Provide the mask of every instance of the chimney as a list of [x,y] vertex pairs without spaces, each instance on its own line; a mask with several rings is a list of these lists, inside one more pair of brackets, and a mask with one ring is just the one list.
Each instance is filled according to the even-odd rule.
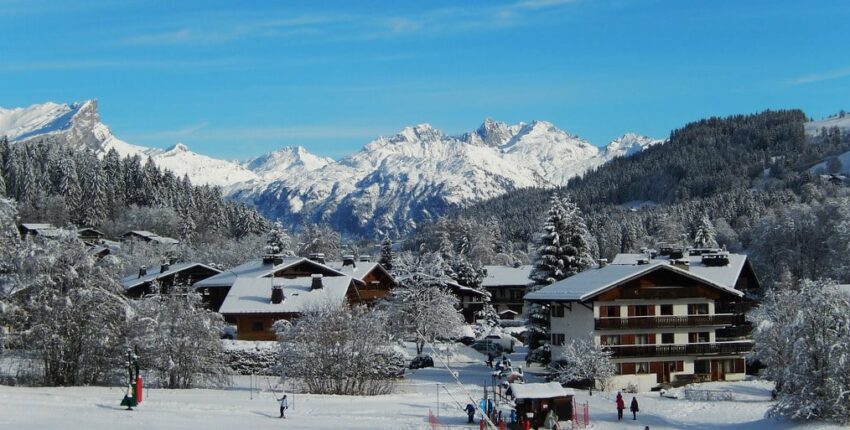
[[161,273],[167,272],[170,268],[170,264],[166,262],[166,263],[161,264],[160,270],[160,274]]
[[608,265],[608,259],[604,258],[601,258],[597,260],[599,269],[600,268],[602,268]]
[[141,267],[140,265],[138,277],[140,278],[147,275],[147,267],[144,265],[142,265]]
[[685,270],[689,270],[689,266],[690,264],[689,260],[680,258],[678,259],[672,259],[670,260],[670,264],[680,269]]
[[640,257],[637,261],[637,265],[645,265],[649,264],[649,259],[645,257],[641,258]]
[[371,260],[371,256],[369,255],[360,255],[359,260],[361,262],[370,262]]
[[342,257],[343,263],[343,267],[349,266],[356,267],[354,255],[345,255]]
[[263,256],[263,260],[262,261],[264,265],[273,265],[273,266],[281,264],[283,262],[283,258],[281,255],[277,254],[267,254]]
[[323,288],[323,275],[321,274],[313,274],[312,277],[311,289],[314,290]]
[[274,304],[279,304],[284,300],[284,296],[282,288],[282,286],[278,285],[276,285],[272,287],[271,298],[271,303]]
[[309,254],[308,259],[318,263],[323,264],[325,263],[325,254],[323,253],[313,253]]

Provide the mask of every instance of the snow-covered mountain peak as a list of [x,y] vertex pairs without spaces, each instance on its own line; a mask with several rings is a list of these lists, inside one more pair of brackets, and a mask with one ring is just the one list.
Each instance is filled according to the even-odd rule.
[[179,142],[174,145],[168,148],[165,152],[168,153],[173,153],[188,152],[189,150],[188,146],[182,143],[179,143]]
[[630,156],[642,151],[651,146],[663,143],[665,140],[656,139],[630,132],[611,141],[604,150],[605,157],[609,160],[619,156]]
[[308,152],[303,146],[296,146],[292,147],[285,147],[279,150],[274,151],[253,159],[245,163],[245,167],[256,174],[262,179],[268,181],[273,181],[285,176],[301,171],[301,172],[317,170],[329,164],[336,163],[333,159],[326,157],[320,157]]

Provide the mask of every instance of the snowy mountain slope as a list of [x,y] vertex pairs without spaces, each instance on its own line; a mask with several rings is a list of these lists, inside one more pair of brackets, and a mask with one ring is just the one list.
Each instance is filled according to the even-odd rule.
[[[346,232],[359,234],[382,233],[402,234],[424,220],[431,220],[451,209],[498,196],[514,189],[529,187],[550,187],[565,184],[568,179],[619,155],[629,155],[660,141],[632,134],[615,141],[612,149],[604,151],[543,121],[510,125],[488,119],[477,130],[457,136],[449,136],[428,124],[405,128],[394,136],[378,138],[364,146],[362,150],[337,162],[330,162],[319,168],[282,176],[268,183],[254,183],[233,192],[233,197],[250,202],[268,216],[293,222],[327,222]],[[256,172],[252,162],[247,165]]]
[[227,188],[239,183],[259,180],[259,175],[237,163],[213,158],[190,151],[186,145],[179,143],[166,150],[155,150],[150,152],[150,156],[158,167],[170,170],[179,176],[187,175],[193,183],[219,186]]
[[641,136],[633,133],[628,133],[611,141],[606,147],[604,151],[606,161],[619,156],[629,157],[651,146],[664,143],[666,140],[657,139],[653,139],[645,136]]
[[68,144],[77,148],[90,150],[101,156],[114,148],[121,156],[146,155],[149,149],[129,144],[113,136],[108,127],[101,123],[96,100],[90,100],[82,103],[66,104],[46,103],[25,108],[7,109],[0,108],[0,136],[5,135],[13,142],[20,142],[41,136],[50,135],[62,137]]
[[258,177],[268,181],[272,181],[286,175],[300,172],[316,170],[334,162],[331,158],[317,156],[310,153],[304,148],[300,146],[294,147],[287,147],[280,150],[274,151],[253,159],[244,164],[245,168],[255,173]]
[[631,134],[616,139],[603,150],[544,121],[510,125],[487,118],[478,129],[456,136],[450,136],[427,124],[405,128],[395,135],[375,139],[353,154],[338,161],[313,155],[301,146],[284,148],[241,163],[216,159],[193,152],[182,143],[165,150],[131,145],[116,138],[100,120],[96,100],[68,105],[49,103],[16,109],[0,109],[0,135],[8,135],[12,141],[20,142],[48,135],[75,148],[90,150],[101,156],[113,148],[122,156],[141,156],[179,176],[188,175],[193,183],[221,186],[230,197],[256,205],[264,215],[292,224],[304,222],[326,222],[347,233],[368,234],[387,232],[402,234],[424,220],[431,220],[451,209],[498,196],[514,189],[529,187],[551,187],[565,184],[568,180],[617,156],[628,156],[661,141]]
[[806,134],[813,135],[819,134],[824,128],[829,129],[836,127],[840,129],[844,132],[850,131],[850,115],[842,112],[842,113],[826,118],[822,120],[806,122],[804,126]]

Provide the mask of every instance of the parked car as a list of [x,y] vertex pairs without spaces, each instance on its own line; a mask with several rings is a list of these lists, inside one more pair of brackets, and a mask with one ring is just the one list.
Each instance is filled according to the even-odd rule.
[[469,346],[473,344],[476,340],[474,337],[470,336],[464,336],[457,339],[456,342],[460,343],[464,345]]
[[500,344],[489,339],[485,339],[474,342],[470,347],[481,353],[486,355],[497,356],[501,355],[504,351]]
[[511,336],[506,334],[500,335],[494,335],[496,334],[486,336],[485,339],[500,345],[503,351],[507,351],[509,353],[513,353],[515,348],[516,340]]
[[422,355],[414,358],[411,362],[408,367],[411,369],[417,369],[429,367],[433,367],[434,363],[432,357],[428,355]]

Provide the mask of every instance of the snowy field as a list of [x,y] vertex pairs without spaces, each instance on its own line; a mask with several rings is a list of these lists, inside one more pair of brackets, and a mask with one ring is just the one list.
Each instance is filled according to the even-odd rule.
[[[226,389],[167,390],[157,389],[145,390],[145,401],[134,412],[126,411],[118,406],[124,391],[117,387],[34,388],[0,386],[0,428],[7,429],[146,429],[280,429],[426,429],[429,409],[437,411],[437,394],[439,390],[441,423],[455,428],[479,428],[466,425],[466,417],[458,405],[469,402],[466,391],[456,385],[446,369],[434,368],[418,370],[407,375],[393,395],[365,397],[290,394],[291,401],[286,420],[278,419],[277,405],[269,385],[279,390],[284,387],[260,377],[253,380],[247,376],[237,378],[233,387]],[[656,393],[638,394],[641,411],[636,422],[630,418],[617,423],[613,397],[615,393],[577,393],[577,403],[589,402],[592,429],[642,429],[648,425],[652,429],[780,429],[803,428],[816,429],[841,428],[834,425],[797,423],[764,418],[765,412],[770,405],[770,384],[759,381],[700,384],[699,389],[730,390],[736,401],[700,402],[659,397]],[[477,360],[484,357],[466,348],[453,358],[452,365],[471,394],[480,396],[482,384],[490,382],[489,369]],[[519,364],[524,354],[518,351],[512,358]],[[631,395],[626,394],[626,403],[631,402]]]

